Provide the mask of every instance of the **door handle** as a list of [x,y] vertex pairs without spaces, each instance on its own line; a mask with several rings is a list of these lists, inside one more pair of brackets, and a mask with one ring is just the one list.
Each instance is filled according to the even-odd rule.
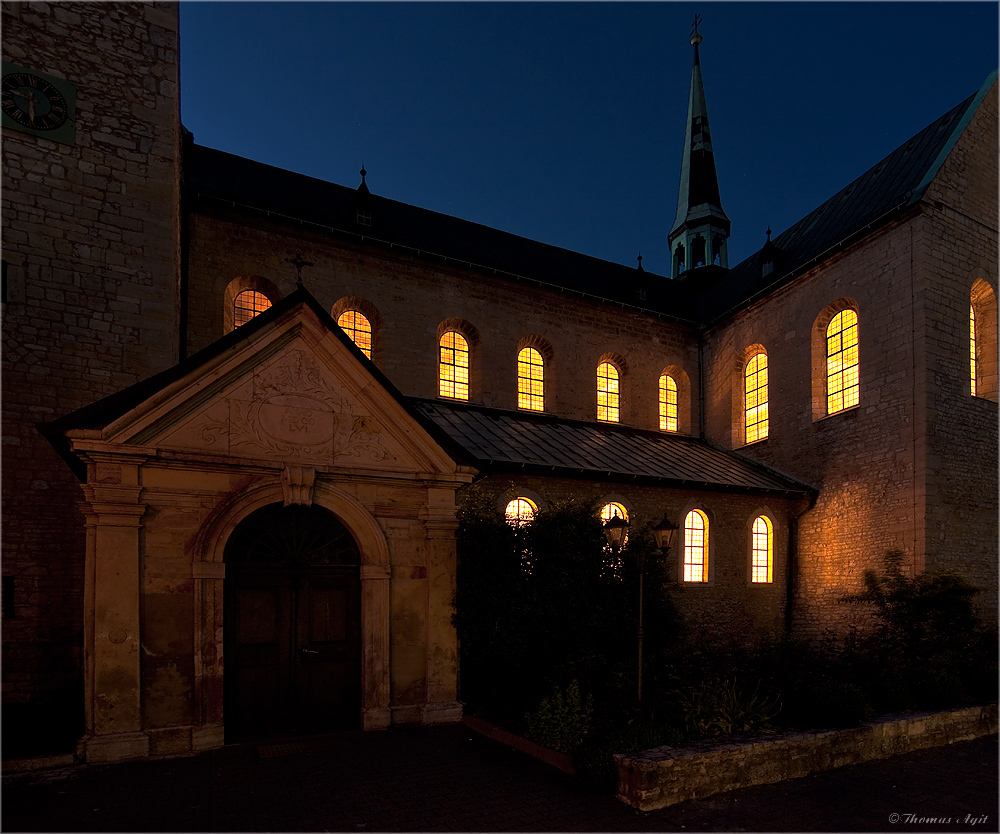
[[303,647],[301,650],[302,653],[315,654],[320,654],[320,652],[306,648]]

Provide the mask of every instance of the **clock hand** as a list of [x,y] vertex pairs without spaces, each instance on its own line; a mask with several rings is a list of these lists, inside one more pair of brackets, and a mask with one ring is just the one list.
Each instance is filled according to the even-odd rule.
[[35,122],[35,104],[38,99],[34,92],[34,91],[23,92],[17,91],[12,91],[12,96],[23,98],[28,102],[29,121]]

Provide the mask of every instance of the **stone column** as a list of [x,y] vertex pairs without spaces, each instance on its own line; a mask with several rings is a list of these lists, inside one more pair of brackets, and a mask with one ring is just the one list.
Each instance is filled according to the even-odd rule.
[[77,749],[88,762],[112,761],[148,755],[148,739],[141,727],[140,650],[140,597],[139,536],[145,505],[139,503],[138,462],[97,460],[92,455],[88,461],[88,482],[83,487],[87,499],[88,529],[86,562],[85,617],[85,707],[88,728]]
[[387,729],[391,722],[389,681],[390,647],[389,624],[390,594],[390,568],[386,565],[364,563],[361,567],[362,619],[362,726],[364,730]]
[[427,583],[428,587],[426,700],[423,718],[424,723],[458,722],[462,716],[462,705],[457,699],[458,667],[459,663],[457,634],[452,621],[456,586],[457,547],[456,532],[458,526],[453,489],[429,489],[427,503],[422,513],[427,546]]

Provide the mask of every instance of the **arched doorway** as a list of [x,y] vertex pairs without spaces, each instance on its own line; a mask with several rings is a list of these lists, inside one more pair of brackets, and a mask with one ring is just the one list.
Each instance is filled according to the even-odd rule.
[[254,512],[238,524],[225,545],[224,680],[225,726],[227,740],[359,727],[361,702],[360,553],[354,538],[336,516],[321,507],[273,503]]

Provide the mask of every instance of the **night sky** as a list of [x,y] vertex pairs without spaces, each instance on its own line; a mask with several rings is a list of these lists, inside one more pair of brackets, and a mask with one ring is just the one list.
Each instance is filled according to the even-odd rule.
[[767,226],[780,233],[938,117],[976,91],[998,64],[998,3],[363,3],[181,2],[182,119],[198,143],[354,188],[363,163],[373,193],[634,267],[640,250],[646,270],[662,274],[670,271],[666,236],[674,218],[692,63],[691,20],[701,14],[701,59],[723,206],[732,221],[731,266],[763,246]]

